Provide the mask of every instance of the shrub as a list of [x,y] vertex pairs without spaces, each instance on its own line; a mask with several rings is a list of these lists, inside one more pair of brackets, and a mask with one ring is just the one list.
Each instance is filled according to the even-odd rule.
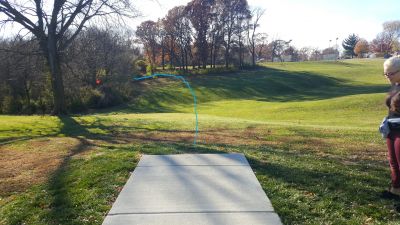
[[7,114],[16,114],[21,113],[22,109],[22,103],[19,98],[15,98],[11,96],[5,96],[2,103],[2,113]]
[[83,102],[79,97],[74,97],[72,98],[71,98],[69,103],[68,106],[67,105],[69,111],[73,113],[78,113],[87,111],[88,108],[86,106]]
[[146,68],[146,74],[148,75],[152,75],[154,73],[155,69],[155,67],[153,65],[149,64],[148,64]]
[[142,60],[138,60],[134,62],[135,70],[136,70],[144,74],[145,73],[146,73],[147,64],[146,61]]
[[39,99],[37,103],[38,107],[38,113],[40,112],[41,114],[45,114],[47,111],[47,106],[46,102],[41,99]]
[[22,107],[21,113],[22,112],[24,114],[29,114],[29,115],[33,114],[37,112],[38,106],[36,102],[32,101],[27,104],[24,104]]
[[175,69],[171,64],[167,64],[167,65],[166,69],[169,70],[174,70]]
[[96,108],[103,108],[107,107],[114,106],[121,104],[123,101],[122,95],[117,91],[111,88],[112,87],[102,86],[99,91],[102,93],[101,97],[97,103]]
[[82,102],[86,107],[91,108],[97,108],[97,107],[103,96],[103,94],[99,90],[91,88],[92,87],[83,87],[82,89],[81,87],[80,93],[82,101]]

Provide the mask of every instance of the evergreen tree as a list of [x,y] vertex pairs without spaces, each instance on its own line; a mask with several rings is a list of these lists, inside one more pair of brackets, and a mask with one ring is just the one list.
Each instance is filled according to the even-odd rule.
[[359,40],[359,37],[357,35],[353,34],[352,34],[342,42],[342,45],[345,50],[345,55],[348,55],[352,57],[352,58],[357,55],[354,53],[354,49],[356,45]]

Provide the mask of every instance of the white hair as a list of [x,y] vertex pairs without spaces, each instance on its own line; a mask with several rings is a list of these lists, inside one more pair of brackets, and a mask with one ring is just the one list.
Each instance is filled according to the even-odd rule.
[[385,61],[383,65],[385,74],[389,69],[392,72],[399,70],[400,70],[400,55],[396,56],[391,57]]

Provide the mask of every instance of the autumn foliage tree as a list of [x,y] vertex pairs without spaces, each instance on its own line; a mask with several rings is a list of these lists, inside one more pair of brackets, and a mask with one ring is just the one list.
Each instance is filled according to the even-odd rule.
[[376,38],[375,38],[371,41],[370,46],[371,50],[379,55],[385,55],[389,54],[390,51],[391,53],[392,47],[392,41],[390,37],[384,32],[382,32],[377,34]]
[[360,39],[356,44],[354,49],[354,53],[359,57],[362,58],[366,55],[365,54],[369,52],[369,45],[368,41],[367,41],[364,39]]
[[[255,66],[256,55],[266,46],[266,35],[260,35],[255,31],[259,25],[259,21],[264,11],[260,9],[250,12],[247,0],[193,0],[184,6],[177,6],[169,10],[166,16],[157,22],[147,21],[138,26],[136,34],[143,44],[147,58],[153,63],[158,64],[157,59],[161,58],[161,64],[164,65],[164,58],[169,64],[169,68],[177,68],[187,70],[189,65],[195,68],[205,68],[209,63],[214,69],[217,64],[224,64],[226,68],[232,65],[242,68],[246,59],[247,63],[251,60]],[[251,20],[253,16],[255,20]],[[156,33],[161,34],[157,36]]]
[[144,46],[145,51],[149,61],[152,68],[155,64],[158,47],[157,38],[157,36],[159,32],[159,28],[156,22],[149,20],[141,23],[137,28],[136,34],[140,41]]

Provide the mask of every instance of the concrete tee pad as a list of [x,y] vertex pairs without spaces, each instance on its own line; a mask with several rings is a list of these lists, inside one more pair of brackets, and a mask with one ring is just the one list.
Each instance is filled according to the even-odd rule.
[[102,225],[132,224],[141,225],[175,225],[190,225],[226,224],[232,225],[239,224],[264,225],[281,224],[279,217],[274,211],[272,205],[262,189],[246,159],[243,154],[184,154],[180,155],[144,155],[124,187]]

